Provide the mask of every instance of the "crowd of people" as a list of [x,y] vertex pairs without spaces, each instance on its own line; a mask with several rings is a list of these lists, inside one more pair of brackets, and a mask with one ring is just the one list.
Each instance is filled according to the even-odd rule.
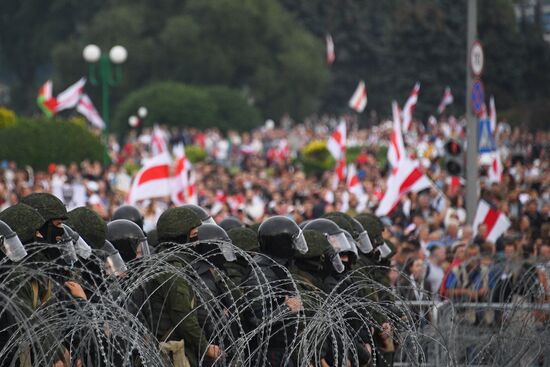
[[[404,137],[408,153],[435,184],[433,188],[403,196],[398,206],[387,216],[379,218],[373,215],[386,189],[386,180],[392,169],[379,155],[389,144],[392,126],[389,121],[363,127],[351,116],[345,116],[348,128],[347,145],[360,151],[354,162],[365,196],[359,200],[344,182],[334,185],[334,171],[306,173],[300,160],[305,146],[312,141],[326,141],[339,121],[326,116],[296,124],[286,117],[276,125],[271,121],[251,132],[160,129],[170,147],[182,143],[203,148],[208,158],[194,164],[196,204],[183,209],[166,197],[143,200],[133,207],[123,206],[135,171],[152,153],[153,129],[132,130],[121,143],[112,136],[108,145],[112,164],[104,168],[100,162],[76,162],[66,166],[53,162],[45,172],[3,161],[0,170],[0,219],[12,227],[28,229],[20,224],[15,213],[23,204],[37,209],[40,215],[31,237],[14,228],[28,254],[34,254],[36,242],[58,246],[65,233],[75,230],[75,251],[79,233],[110,267],[106,274],[133,274],[149,296],[124,303],[123,309],[131,309],[159,343],[185,341],[187,360],[192,364],[210,365],[231,355],[233,363],[243,357],[249,365],[291,365],[301,358],[320,365],[391,365],[402,336],[431,321],[425,303],[444,301],[459,303],[483,302],[504,303],[524,302],[542,304],[550,301],[550,133],[542,131],[534,133],[500,123],[494,134],[504,169],[501,180],[493,182],[487,174],[487,162],[480,162],[480,197],[509,218],[512,226],[494,243],[487,241],[484,227],[474,228],[467,223],[464,205],[465,186],[452,184],[443,164],[448,139],[464,139],[464,122],[451,117],[425,123],[416,121]],[[354,337],[316,335],[308,340],[315,355],[292,355],[302,347],[296,335],[308,335],[308,317],[318,321],[319,301],[312,290],[339,295],[351,309],[340,313]],[[148,260],[178,269],[190,267],[209,290],[205,295],[189,275],[172,278],[179,270],[142,275]],[[96,292],[70,278],[58,281],[76,299],[92,301]],[[501,313],[492,318],[474,311],[471,324],[502,325]],[[286,280],[274,297],[263,282],[271,285]],[[305,323],[287,321],[289,316],[304,313]],[[395,308],[396,300],[414,301],[404,309]],[[286,309],[279,315],[266,298]],[[246,345],[249,350],[245,357],[233,349]],[[132,363],[136,363],[136,351],[126,345]],[[92,232],[103,226],[104,238],[98,238]],[[9,264],[23,260],[5,253]],[[70,344],[64,342],[65,354],[74,355]],[[538,314],[536,321],[544,326],[548,319]],[[197,322],[188,316],[196,306]],[[120,224],[121,219],[135,222],[138,230],[128,223]],[[254,252],[262,252],[267,258],[251,257]],[[22,358],[11,345],[6,351]],[[78,250],[74,262],[84,262]],[[199,256],[198,267],[188,257]],[[124,291],[135,296],[137,286]],[[240,296],[225,280],[230,278]],[[52,216],[50,207],[56,207],[59,213]],[[67,363],[65,355],[56,362]],[[405,360],[419,360],[418,354]],[[33,311],[39,307],[30,301]]]

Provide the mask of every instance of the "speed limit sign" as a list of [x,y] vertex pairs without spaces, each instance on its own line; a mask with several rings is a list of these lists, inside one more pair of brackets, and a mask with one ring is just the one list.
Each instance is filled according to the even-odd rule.
[[483,70],[484,64],[484,56],[483,49],[479,41],[475,41],[470,51],[470,65],[472,72],[476,77],[480,76]]

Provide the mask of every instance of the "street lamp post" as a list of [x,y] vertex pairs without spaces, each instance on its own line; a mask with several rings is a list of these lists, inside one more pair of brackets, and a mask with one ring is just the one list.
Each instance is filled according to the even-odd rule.
[[97,45],[91,44],[84,48],[83,55],[85,61],[89,63],[89,79],[92,85],[100,85],[102,92],[102,117],[105,123],[104,136],[105,151],[104,154],[104,163],[105,167],[109,163],[108,144],[110,124],[109,119],[109,87],[117,85],[121,79],[121,64],[125,62],[127,58],[127,51],[123,46],[117,45],[111,48],[108,55],[101,52],[100,48]]

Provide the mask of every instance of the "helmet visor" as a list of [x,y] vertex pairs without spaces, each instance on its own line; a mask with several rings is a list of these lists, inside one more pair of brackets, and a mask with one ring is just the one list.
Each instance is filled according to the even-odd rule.
[[328,234],[327,239],[336,253],[339,253],[353,251],[352,246],[347,239],[344,233],[342,232],[334,235],[329,235]]
[[293,248],[302,254],[306,254],[308,250],[308,247],[304,236],[302,230],[300,230],[298,234],[293,238]]
[[22,244],[18,236],[14,234],[13,236],[7,237],[0,236],[0,243],[2,243],[1,249],[10,260],[14,262],[18,262],[22,260],[27,254],[27,253]]
[[216,225],[216,223],[212,217],[208,217],[208,218],[202,221],[202,224],[211,224]]
[[359,235],[356,242],[359,249],[362,253],[367,254],[373,251],[373,246],[371,242],[367,232],[363,230]]
[[112,275],[119,276],[123,275],[127,270],[126,265],[122,258],[118,252],[106,257],[105,264],[105,270],[108,275]]
[[390,255],[392,251],[391,249],[385,241],[384,244],[378,247],[380,254],[381,259],[385,259],[386,258]]
[[331,251],[329,255],[333,267],[338,273],[342,273],[345,269],[345,267],[340,257],[336,252],[332,251]]
[[78,256],[84,259],[88,259],[91,255],[92,251],[91,247],[87,244],[81,236],[78,236],[78,238],[76,242],[74,242],[74,244],[75,250]]
[[151,255],[150,249],[146,238],[145,238],[141,240],[140,241],[136,249],[136,258],[146,257],[150,257]]
[[222,241],[218,245],[226,261],[231,262],[232,262],[236,260],[236,256],[233,247],[232,243],[227,241]]

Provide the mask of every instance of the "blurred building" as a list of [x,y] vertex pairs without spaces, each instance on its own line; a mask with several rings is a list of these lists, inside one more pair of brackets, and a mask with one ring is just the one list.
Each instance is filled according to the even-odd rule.
[[532,24],[539,22],[543,32],[544,40],[550,43],[550,0],[521,0],[516,2],[515,9],[516,17],[518,21],[525,21]]

